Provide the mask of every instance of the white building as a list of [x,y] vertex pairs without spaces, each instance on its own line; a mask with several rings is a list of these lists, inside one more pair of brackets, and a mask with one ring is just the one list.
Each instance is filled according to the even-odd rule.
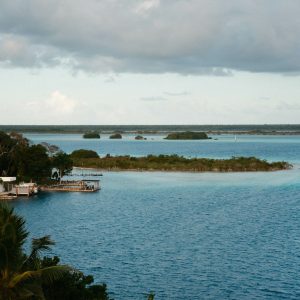
[[0,193],[3,192],[8,192],[12,190],[14,182],[16,181],[16,177],[0,177]]

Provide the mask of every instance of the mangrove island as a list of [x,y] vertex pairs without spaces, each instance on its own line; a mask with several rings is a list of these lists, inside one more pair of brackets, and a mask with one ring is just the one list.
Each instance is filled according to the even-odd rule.
[[108,138],[113,139],[122,139],[122,135],[120,133],[116,133],[109,136],[111,137]]
[[95,131],[91,132],[84,133],[83,138],[88,139],[100,139],[100,134],[97,132],[93,132]]
[[135,140],[146,140],[146,138],[140,135],[137,135],[135,138]]
[[186,158],[182,156],[174,155],[150,155],[143,157],[119,156],[112,156],[108,155],[102,158],[79,158],[73,155],[71,155],[74,167],[92,168],[106,170],[113,170],[118,171],[125,170],[148,171],[174,171],[197,172],[238,172],[269,171],[273,171],[290,169],[293,166],[286,162],[269,162],[253,157],[234,157],[227,159],[190,158]]
[[205,132],[195,132],[187,131],[185,132],[176,132],[168,134],[164,139],[171,140],[194,140],[211,139],[210,136],[209,138]]

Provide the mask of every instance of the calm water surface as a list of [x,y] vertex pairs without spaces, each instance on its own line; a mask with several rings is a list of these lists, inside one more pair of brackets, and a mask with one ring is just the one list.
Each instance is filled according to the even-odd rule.
[[26,136],[35,143],[46,141],[46,142],[57,145],[66,152],[69,153],[77,149],[88,149],[96,151],[101,155],[105,155],[108,153],[112,155],[124,155],[141,156],[151,154],[175,154],[191,157],[225,158],[235,156],[254,156],[271,160],[283,160],[288,158],[291,161],[295,161],[300,162],[300,136],[255,136],[245,135],[237,136],[237,142],[233,135],[228,135],[212,136],[213,140],[176,141],[164,140],[165,135],[143,135],[148,139],[145,141],[138,141],[134,140],[135,135],[125,135],[122,140],[110,140],[107,135],[101,135],[101,139],[83,139],[82,135],[70,134],[27,134]]
[[233,136],[221,136],[216,140],[192,142],[181,142],[165,141],[160,137],[154,136],[145,141],[134,141],[132,135],[121,141],[100,140],[84,140],[78,135],[27,135],[34,142],[44,141],[58,145],[67,152],[80,148],[93,149],[100,153],[143,155],[153,153],[176,153],[187,156],[228,157],[235,155],[253,155],[272,160],[286,160],[296,165],[293,170],[268,173],[229,173],[225,174],[211,173],[107,172],[101,177],[102,191],[93,194],[59,193],[46,193],[34,198],[14,202],[17,211],[26,218],[28,228],[34,237],[50,234],[57,244],[52,252],[63,258],[63,262],[71,264],[86,272],[94,275],[97,282],[106,282],[114,299],[146,299],[146,292],[154,291],[157,299],[300,299],[300,293],[300,141],[300,137],[260,137],[242,136],[235,142]]

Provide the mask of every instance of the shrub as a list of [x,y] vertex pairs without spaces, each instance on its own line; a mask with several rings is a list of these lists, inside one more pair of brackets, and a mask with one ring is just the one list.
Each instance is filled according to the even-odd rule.
[[88,132],[83,135],[83,138],[88,139],[100,139],[100,134],[98,132],[94,132],[94,131],[92,132]]
[[175,140],[191,140],[206,139],[210,139],[205,132],[192,132],[188,131],[186,132],[177,132],[168,134],[168,136],[164,139]]
[[114,134],[113,134],[108,138],[113,139],[122,139],[122,135],[120,133],[116,133]]
[[74,159],[91,158],[99,158],[99,156],[96,151],[91,150],[79,149],[80,150],[76,150],[71,153],[71,158]]

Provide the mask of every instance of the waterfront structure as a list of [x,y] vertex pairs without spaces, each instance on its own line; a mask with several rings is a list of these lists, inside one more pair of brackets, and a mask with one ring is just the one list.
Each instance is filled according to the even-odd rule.
[[38,193],[38,187],[36,183],[24,183],[16,184],[16,177],[0,177],[0,198],[3,199],[13,199],[17,197],[18,196],[30,196]]
[[0,200],[11,200],[16,198],[16,196],[12,195],[11,196],[11,191],[16,180],[16,177],[0,177]]
[[7,192],[11,191],[16,180],[16,177],[0,177],[0,193]]
[[38,193],[38,187],[36,183],[20,183],[22,184],[14,185],[11,191],[9,192],[13,195],[20,196],[30,196]]
[[95,192],[99,190],[100,190],[100,180],[92,179],[88,179],[90,180],[81,180],[63,181],[59,182],[61,183],[50,185],[45,185],[40,187],[41,192],[42,191],[51,191],[55,192],[56,191],[61,192],[65,191],[66,192]]

